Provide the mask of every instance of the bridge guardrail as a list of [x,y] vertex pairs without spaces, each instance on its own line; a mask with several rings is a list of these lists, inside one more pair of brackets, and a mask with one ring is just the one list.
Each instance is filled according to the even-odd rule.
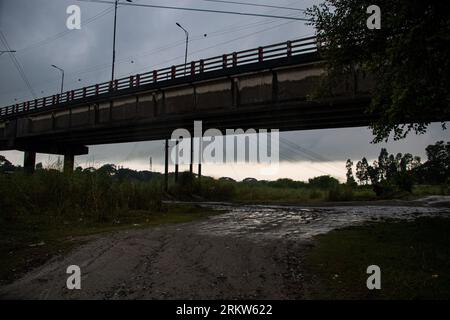
[[316,40],[315,36],[304,38],[236,52],[231,53],[191,62],[186,65],[182,64],[151,71],[146,73],[138,74],[73,90],[70,90],[62,94],[57,94],[5,107],[0,108],[0,117],[27,112],[32,110],[85,98],[136,87],[143,85],[185,77],[218,70],[236,67],[248,64],[262,62],[274,59],[283,58],[287,58],[294,56],[317,51]]

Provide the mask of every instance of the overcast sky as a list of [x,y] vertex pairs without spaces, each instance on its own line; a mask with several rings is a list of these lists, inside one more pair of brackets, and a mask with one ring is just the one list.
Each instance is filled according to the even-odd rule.
[[[34,98],[31,91],[38,97],[58,93],[60,86],[60,73],[51,67],[53,63],[66,71],[65,91],[109,80],[111,71],[113,10],[111,5],[80,2],[73,0],[0,0],[0,28],[12,49],[17,50],[16,57],[23,69],[32,90],[27,87],[9,56],[5,54],[0,57],[0,107]],[[176,21],[188,29],[191,36],[189,61],[220,54],[298,38],[314,34],[314,29],[300,21],[218,14],[123,6],[119,8],[118,19],[116,76],[120,77],[184,62],[184,33],[175,25]],[[327,173],[343,180],[345,175],[344,159],[350,158],[356,161],[365,156],[372,160],[376,157],[381,147],[387,147],[390,152],[408,152],[425,158],[424,148],[438,140],[450,140],[450,132],[441,130],[440,125],[436,123],[424,136],[411,136],[403,141],[380,145],[369,144],[372,138],[369,128],[306,131],[283,133],[281,137],[303,148],[295,150],[285,142],[281,143],[282,166],[278,175],[270,178],[289,177],[302,180]],[[90,147],[89,156],[76,157],[77,164],[84,166],[114,163],[133,168],[149,169],[149,157],[153,157],[153,169],[162,171],[163,145],[161,141]],[[280,15],[293,15],[304,16],[301,12],[208,2],[200,0],[168,0],[164,1],[136,0],[133,2]],[[204,164],[203,173],[217,177],[226,176],[241,179],[250,176],[261,178],[257,164],[237,164],[223,166]],[[81,30],[67,30],[66,25],[66,7],[75,4],[81,6]],[[305,9],[319,1],[306,1],[240,0],[244,2],[267,4]],[[0,152],[16,163],[22,163],[22,152]],[[45,164],[54,162],[56,158],[38,154],[38,160]],[[322,161],[317,161],[317,157],[310,155],[319,155]]]

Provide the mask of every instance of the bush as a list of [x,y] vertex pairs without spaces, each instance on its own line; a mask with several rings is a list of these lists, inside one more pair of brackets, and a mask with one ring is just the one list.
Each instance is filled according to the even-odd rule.
[[373,184],[372,187],[377,197],[382,197],[386,198],[387,197],[391,197],[395,194],[395,190],[394,186],[389,183],[385,181],[381,183],[379,183]]
[[336,179],[330,176],[321,176],[310,179],[309,180],[309,186],[314,187],[322,189],[331,189],[335,188],[339,186],[339,181]]
[[354,197],[353,188],[349,186],[345,185],[339,185],[329,190],[328,195],[328,201],[350,201],[354,199]]
[[0,199],[0,218],[8,220],[35,215],[47,215],[53,217],[61,217],[65,219],[90,219],[98,221],[102,221],[114,219],[122,212],[128,210],[141,210],[156,211],[161,209],[161,184],[151,181],[143,182],[130,180],[120,181],[114,177],[101,172],[75,172],[69,176],[54,170],[41,170],[32,175],[28,175],[18,172],[6,175],[0,173],[0,191],[2,195]]

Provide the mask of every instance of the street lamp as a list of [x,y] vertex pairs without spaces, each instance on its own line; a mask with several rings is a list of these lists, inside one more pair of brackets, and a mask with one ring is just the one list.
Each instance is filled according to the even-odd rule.
[[[110,80],[114,81],[115,69],[115,53],[116,39],[116,35],[117,17],[117,11],[119,0],[115,0],[115,7],[114,22],[113,41],[113,51],[112,70],[112,79]],[[128,2],[133,2],[130,0],[125,0]]]
[[188,46],[189,38],[189,32],[184,28],[177,22],[176,25],[184,31],[186,36],[186,41],[185,56],[184,73],[185,77],[186,76],[187,66]]
[[57,69],[62,72],[62,76],[61,89],[61,94],[63,93],[64,85],[64,70],[55,65],[50,65],[53,67]]

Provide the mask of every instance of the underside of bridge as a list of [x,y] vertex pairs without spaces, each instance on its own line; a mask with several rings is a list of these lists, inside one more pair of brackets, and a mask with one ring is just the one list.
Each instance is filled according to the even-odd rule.
[[223,131],[227,129],[278,129],[282,131],[367,126],[372,119],[364,112],[370,100],[370,90],[374,85],[369,78],[362,75],[345,79],[334,90],[332,98],[318,100],[313,98],[324,70],[323,63],[316,52],[293,57],[278,59],[214,71],[111,92],[93,97],[60,103],[44,108],[30,109],[23,113],[13,114],[0,118],[0,150],[17,150],[26,151],[24,165],[27,171],[33,171],[36,153],[63,154],[65,171],[73,170],[74,156],[88,153],[88,145],[92,145],[168,139],[175,129],[184,128],[193,132],[194,121],[202,121],[203,129],[216,128]]

